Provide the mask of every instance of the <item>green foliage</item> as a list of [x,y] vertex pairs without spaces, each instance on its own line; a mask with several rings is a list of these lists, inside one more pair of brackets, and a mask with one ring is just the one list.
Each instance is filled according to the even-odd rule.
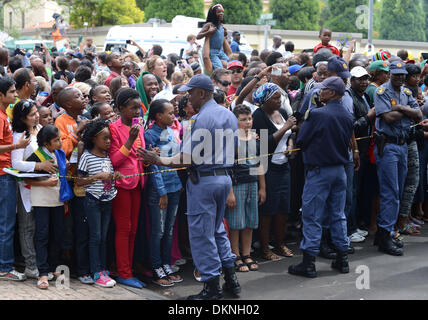
[[262,0],[216,0],[212,2],[211,6],[220,2],[224,8],[225,12],[225,22],[228,24],[255,24],[260,17],[263,7]]
[[322,26],[327,22],[331,15],[327,2],[327,0],[321,0],[320,4],[321,8],[321,11],[319,21],[319,25]]
[[[334,32],[362,33],[367,37],[367,29],[359,29],[356,22],[358,18],[362,13],[357,13],[357,7],[363,5],[368,6],[368,0],[327,0],[329,9],[331,14],[328,20],[323,27],[326,27],[330,29]],[[363,19],[367,20],[368,16]]]
[[90,26],[97,26],[121,24],[131,24],[144,22],[144,12],[137,7],[135,0],[123,0],[119,1],[111,0],[70,0],[59,2],[63,5],[65,1],[70,7],[70,24],[78,28],[83,27],[85,21]]
[[315,30],[319,29],[318,20],[319,22],[320,8],[319,0],[306,0],[294,1],[274,0],[270,0],[270,10],[273,14],[273,17],[277,22],[276,28],[291,30]]
[[192,17],[204,18],[204,0],[146,0],[147,4],[145,8],[145,17],[146,21],[151,18],[157,18],[162,19],[170,23],[176,15],[182,15]]
[[419,41],[426,41],[425,26],[426,13],[423,11],[422,0],[383,0],[382,5],[380,19],[380,24],[382,27],[380,30],[380,38],[388,40]]

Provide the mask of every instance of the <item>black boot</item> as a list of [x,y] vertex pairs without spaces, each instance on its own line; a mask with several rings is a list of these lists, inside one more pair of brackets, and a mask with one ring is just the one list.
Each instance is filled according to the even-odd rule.
[[238,281],[234,267],[229,267],[231,268],[223,268],[224,274],[224,278],[225,282],[223,286],[223,290],[235,295],[238,295],[241,291],[241,287]]
[[[402,240],[396,239],[392,237],[392,240],[395,245],[399,248],[403,248],[404,246],[404,242]],[[374,240],[373,246],[378,246],[379,244],[380,235],[379,228],[375,235]]]
[[399,256],[403,255],[403,249],[397,246],[398,245],[394,242],[390,232],[382,228],[378,227],[378,233],[379,233],[377,242],[379,247],[379,251],[395,256]]
[[317,277],[317,274],[315,266],[315,256],[310,255],[304,251],[303,252],[303,262],[297,265],[293,265],[289,266],[288,271],[290,274],[294,275],[298,275],[310,278],[314,278]]
[[189,300],[219,300],[223,299],[223,293],[219,283],[220,283],[220,277],[218,276],[206,282],[204,282],[204,286],[203,289],[199,294],[190,296],[186,299]]
[[343,252],[337,251],[337,258],[332,262],[331,266],[333,269],[337,269],[340,273],[349,273],[348,253],[346,252],[348,251]]
[[335,259],[336,257],[336,253],[329,243],[330,241],[331,243],[330,237],[329,230],[323,229],[322,234],[322,236],[320,246],[320,251],[319,256],[320,256],[327,259]]

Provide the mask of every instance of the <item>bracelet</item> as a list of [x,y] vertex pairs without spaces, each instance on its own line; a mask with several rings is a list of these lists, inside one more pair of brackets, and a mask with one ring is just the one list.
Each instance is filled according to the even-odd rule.
[[355,153],[359,153],[359,150],[357,149],[352,151]]
[[262,79],[257,75],[253,77],[259,81]]

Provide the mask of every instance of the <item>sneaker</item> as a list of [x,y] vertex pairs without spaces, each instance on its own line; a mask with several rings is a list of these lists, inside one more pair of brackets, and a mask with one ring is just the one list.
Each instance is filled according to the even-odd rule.
[[128,286],[140,289],[144,288],[143,287],[140,281],[137,279],[133,277],[128,279],[124,279],[124,278],[119,277],[115,280],[117,280],[117,283]]
[[367,237],[368,235],[368,231],[362,230],[357,228],[356,233],[360,234],[359,235],[363,237]]
[[196,269],[194,269],[193,274],[196,281],[201,282],[202,282],[202,278],[199,273],[198,274]]
[[31,269],[25,268],[24,274],[25,274],[27,278],[36,279],[40,278],[39,277],[39,272],[37,268],[35,269]]
[[116,281],[110,277],[110,272],[107,270],[105,270],[100,273],[102,273],[107,277],[111,278],[110,279],[114,284],[115,285],[116,285]]
[[102,287],[109,288],[114,287],[115,284],[113,283],[111,278],[102,272],[98,272],[94,274],[94,279],[95,285],[101,286]]
[[[162,267],[164,271],[169,278],[173,283],[178,283],[183,281],[183,277],[182,279],[179,275],[174,274],[177,272],[174,272],[172,267],[169,265],[163,265]],[[172,275],[175,279],[171,278]]]
[[[174,284],[170,278],[169,280],[169,278],[162,267],[160,267],[156,269],[153,269],[153,278],[152,282],[162,287],[169,287],[174,286]],[[157,280],[162,280],[169,281],[169,283],[162,283]]]
[[170,266],[171,270],[172,268],[173,273],[175,273],[179,271],[180,269],[181,268],[175,265]]
[[84,275],[79,277],[78,276],[78,280],[83,284],[94,284],[94,280],[88,275]]
[[357,243],[364,242],[365,240],[365,238],[356,232],[354,233],[350,236],[349,237],[350,242]]
[[185,265],[187,263],[186,259],[180,259],[176,261],[175,261],[174,265],[179,266]]
[[23,273],[17,272],[16,270],[12,270],[9,272],[0,272],[0,279],[5,280],[19,281],[23,281],[27,279],[26,275]]

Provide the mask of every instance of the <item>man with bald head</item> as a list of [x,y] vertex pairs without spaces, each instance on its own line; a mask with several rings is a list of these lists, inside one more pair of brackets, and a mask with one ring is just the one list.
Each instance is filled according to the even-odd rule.
[[50,108],[54,121],[61,115],[66,111],[58,104],[58,96],[61,91],[68,86],[67,82],[63,80],[57,80],[52,86],[51,95],[53,100],[53,104],[51,104],[49,108]]
[[275,35],[273,38],[273,45],[272,49],[274,52],[278,52],[282,54],[280,55],[284,55],[285,53],[285,48],[282,44],[282,37],[278,35]]

